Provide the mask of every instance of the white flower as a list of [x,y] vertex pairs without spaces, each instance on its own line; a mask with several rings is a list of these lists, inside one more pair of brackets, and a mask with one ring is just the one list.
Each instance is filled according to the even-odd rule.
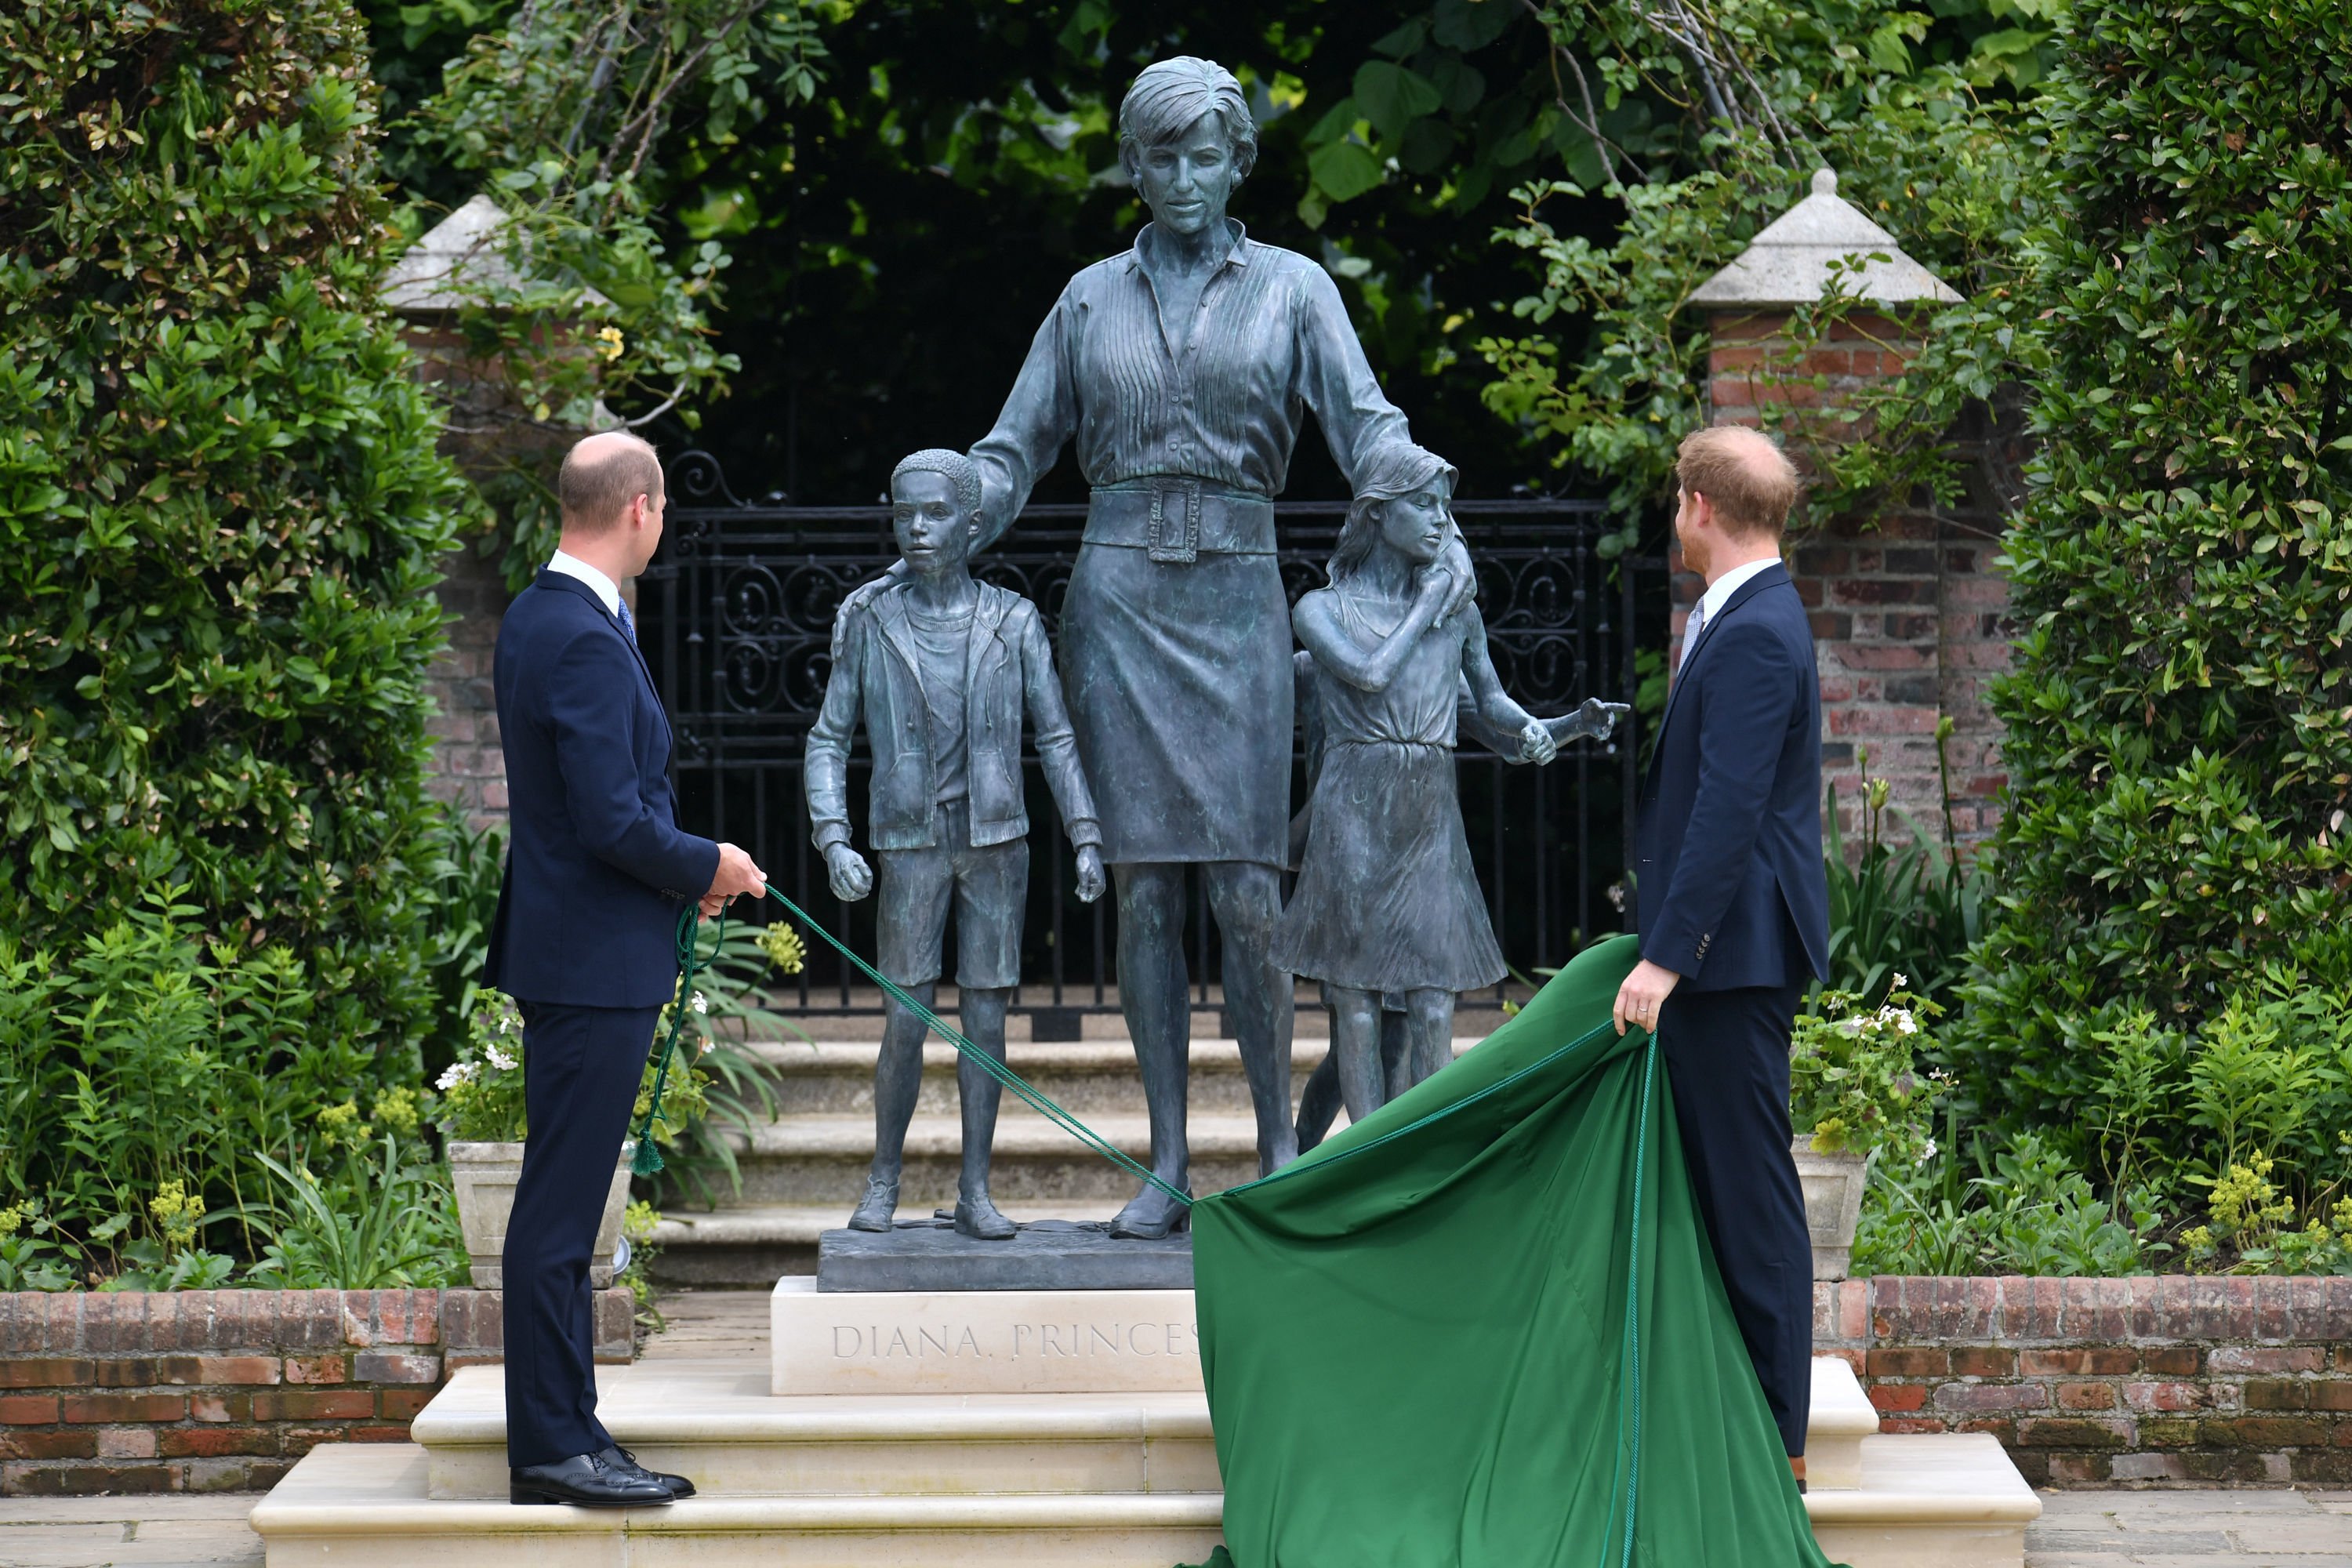
[[1912,1013],[1907,1010],[1899,1010],[1894,1019],[1898,1033],[1906,1036],[1914,1034],[1917,1031],[1917,1025]]
[[1932,1138],[1925,1142],[1919,1159],[1919,1163],[1924,1164],[1935,1158],[1937,1152],[1937,1145]]
[[1893,978],[1893,988],[1896,990],[1906,990],[1909,983],[1906,976],[1900,973],[1896,973]]
[[1865,1026],[1865,1021],[1858,1017],[1843,1020],[1838,1026],[1842,1033],[1850,1037],[1857,1037],[1863,1033]]
[[504,1051],[494,1043],[486,1047],[485,1055],[491,1065],[501,1071],[512,1071],[518,1065],[517,1059]]
[[707,1054],[715,1048],[716,1042],[715,1037],[706,1037],[701,1042],[700,1054]]
[[444,1091],[450,1090],[461,1083],[472,1081],[478,1071],[476,1064],[469,1062],[454,1062],[447,1068],[436,1081],[436,1087]]
[[699,991],[692,994],[689,1003],[691,1008],[697,1015],[706,1015],[709,1010],[708,1000]]

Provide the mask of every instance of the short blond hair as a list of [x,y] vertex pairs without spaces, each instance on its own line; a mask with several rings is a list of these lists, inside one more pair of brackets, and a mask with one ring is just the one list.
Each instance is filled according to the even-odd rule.
[[640,494],[657,501],[664,496],[664,477],[656,449],[644,439],[625,432],[604,432],[583,438],[565,454],[558,479],[558,500],[564,524],[597,533],[615,524],[625,508]]
[[1675,474],[1682,490],[1705,495],[1712,504],[1727,536],[1744,541],[1763,534],[1780,537],[1801,489],[1797,470],[1778,445],[1755,429],[1735,426],[1706,427],[1690,434],[1679,445]]

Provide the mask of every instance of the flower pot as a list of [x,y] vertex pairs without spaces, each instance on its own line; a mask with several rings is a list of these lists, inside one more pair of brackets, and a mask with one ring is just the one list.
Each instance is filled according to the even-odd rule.
[[1801,1184],[1813,1258],[1813,1276],[1816,1280],[1842,1280],[1847,1277],[1864,1187],[1866,1161],[1864,1155],[1817,1150],[1809,1133],[1794,1140],[1792,1151]]
[[[446,1145],[453,1186],[475,1288],[502,1289],[502,1254],[525,1147],[524,1142],[452,1142]],[[627,1197],[634,1140],[622,1143],[592,1255],[591,1285],[599,1289],[610,1287]]]

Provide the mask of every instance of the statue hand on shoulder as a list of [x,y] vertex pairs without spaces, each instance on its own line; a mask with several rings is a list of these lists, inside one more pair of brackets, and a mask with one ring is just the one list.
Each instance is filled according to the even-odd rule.
[[1089,844],[1079,847],[1076,852],[1076,892],[1081,901],[1089,904],[1098,900],[1106,889],[1108,881],[1098,846]]
[[853,613],[866,605],[874,595],[901,580],[908,573],[904,560],[893,561],[882,575],[854,589],[842,602],[836,610],[829,652],[836,663],[840,658],[842,636]]
[[831,889],[838,899],[852,902],[864,899],[872,890],[873,872],[867,861],[845,843],[836,843],[826,847],[825,858]]

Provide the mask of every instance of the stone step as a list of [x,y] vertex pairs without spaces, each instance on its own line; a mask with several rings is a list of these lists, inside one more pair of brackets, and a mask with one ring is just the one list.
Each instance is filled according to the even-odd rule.
[[426,1451],[415,1445],[334,1444],[314,1448],[253,1511],[249,1522],[266,1544],[268,1568],[617,1568],[779,1561],[802,1568],[956,1568],[983,1564],[1042,1568],[1156,1568],[1204,1560],[1220,1540],[1221,1495],[1213,1493],[1139,1494],[698,1498],[663,1508],[613,1510],[512,1506],[503,1500],[438,1501],[428,1495]]
[[[617,1565],[781,1560],[810,1568],[936,1568],[996,1563],[1043,1568],[1158,1568],[1203,1559],[1218,1539],[1222,1506],[1204,1418],[1131,1396],[1084,1401],[961,1400],[957,1423],[887,1407],[926,1403],[899,1397],[764,1403],[833,1409],[777,1410],[739,1441],[663,1444],[648,1413],[614,1431],[650,1463],[697,1474],[711,1493],[667,1508],[620,1510],[514,1507],[479,1493],[503,1494],[503,1454],[482,1427],[462,1434],[457,1406],[438,1431],[421,1415],[420,1433],[486,1439],[467,1444],[327,1445],[312,1450],[250,1515],[271,1568],[405,1568],[423,1563],[478,1568],[614,1568]],[[1853,1568],[2022,1568],[2024,1530],[2042,1506],[1990,1435],[1874,1436],[1861,1440],[1856,1488],[1811,1490],[1805,1504],[1824,1551]],[[823,1495],[719,1491],[722,1475],[771,1485],[780,1479],[864,1488]],[[681,1435],[698,1416],[685,1389],[671,1390],[669,1420]],[[1119,1490],[1037,1490],[1040,1480],[1070,1486],[1089,1475]],[[493,1369],[468,1369],[436,1404],[470,1379],[496,1387]],[[436,1474],[476,1497],[436,1497]],[[647,1387],[642,1404],[660,1404],[660,1390]]]
[[[864,1191],[875,1142],[870,1115],[784,1114],[734,1141],[743,1184],[736,1201],[744,1205],[838,1205],[845,1221]],[[998,1202],[1073,1204],[1131,1196],[1139,1180],[1034,1110],[1009,1099],[1002,1111],[993,1147],[992,1190]],[[899,1207],[910,1215],[953,1204],[960,1174],[962,1131],[957,1116],[919,1114],[908,1126]],[[1191,1115],[1188,1124],[1193,1189],[1205,1194],[1254,1179],[1258,1175],[1255,1123],[1251,1117],[1205,1112]],[[1097,1113],[1084,1119],[1095,1132],[1134,1160],[1149,1161],[1148,1120],[1139,1112]]]
[[[1013,1070],[1051,1099],[1084,1119],[1096,1112],[1143,1110],[1141,1085],[1132,1046],[1124,1037],[1065,1043],[1007,1042],[1007,1061]],[[873,1113],[873,1080],[879,1042],[832,1040],[751,1042],[749,1047],[780,1074],[779,1108],[786,1113]],[[1236,1043],[1231,1040],[1195,1040],[1191,1047],[1190,1105],[1193,1110],[1247,1115],[1254,1110]],[[933,1038],[926,1044],[919,1114],[953,1115],[958,1108],[955,1048]],[[1327,1054],[1328,1041],[1304,1038],[1294,1041],[1291,1100],[1295,1109],[1307,1079]],[[1477,1043],[1472,1036],[1455,1039],[1456,1055]]]

